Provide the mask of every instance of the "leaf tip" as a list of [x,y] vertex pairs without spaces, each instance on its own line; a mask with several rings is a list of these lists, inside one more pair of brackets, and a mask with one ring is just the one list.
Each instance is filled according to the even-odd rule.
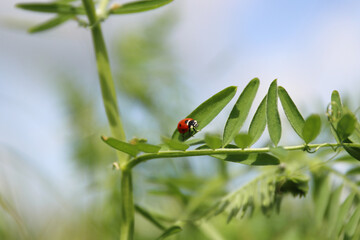
[[101,138],[103,141],[107,141],[108,139],[109,138],[105,136],[101,136]]

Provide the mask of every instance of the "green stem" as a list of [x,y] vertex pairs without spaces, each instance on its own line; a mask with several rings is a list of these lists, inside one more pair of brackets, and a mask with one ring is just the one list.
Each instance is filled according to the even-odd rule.
[[131,168],[130,170],[126,170],[122,171],[121,184],[121,196],[122,200],[121,209],[121,213],[122,219],[121,217],[120,234],[120,239],[123,240],[129,240],[133,239],[134,225],[134,208],[132,184],[132,177]]
[[[86,11],[91,29],[92,36],[95,52],[96,60],[103,100],[106,113],[110,127],[113,136],[123,141],[126,141],[125,133],[123,129],[118,109],[116,93],[113,80],[107,51],[102,32],[100,23],[97,18],[93,1],[91,0],[82,0],[84,6]],[[121,181],[121,217],[120,228],[121,232],[120,237],[121,240],[129,240],[133,239],[134,225],[134,211],[131,170],[125,170],[122,170]],[[127,161],[126,154],[117,151],[118,159],[121,165]],[[104,6],[107,1],[103,1]]]
[[[230,149],[232,148],[224,149],[226,148],[216,149],[204,149],[184,151],[174,150],[155,153],[145,154],[139,156],[129,161],[122,166],[123,169],[130,169],[134,167],[140,163],[148,160],[160,158],[176,158],[194,156],[200,156],[220,154],[241,154],[260,153],[264,153],[271,152],[271,147],[266,147],[264,148],[247,148],[243,149],[237,148]],[[305,145],[287,146],[282,148],[288,151],[305,150],[305,147],[308,147],[308,149],[316,149],[316,151],[322,148],[327,147],[336,148],[341,146],[356,147],[360,147],[360,144],[356,144],[350,143],[352,144],[342,143],[344,144],[336,143],[327,143],[325,144],[311,144]]]
[[[82,0],[89,20],[89,24],[91,28],[92,37],[95,51],[97,66],[102,94],[104,105],[106,112],[111,131],[113,136],[123,141],[126,141],[125,135],[119,115],[117,100],[114,84],[113,80],[108,56],[107,51],[102,32],[100,23],[99,23],[95,12],[94,3],[90,0]],[[124,161],[127,159],[125,157],[121,157],[120,161]]]

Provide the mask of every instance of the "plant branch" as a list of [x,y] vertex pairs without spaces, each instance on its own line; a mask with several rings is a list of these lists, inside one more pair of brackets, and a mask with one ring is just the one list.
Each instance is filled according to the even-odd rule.
[[[91,30],[95,53],[97,65],[98,72],[104,105],[110,127],[113,136],[123,141],[126,141],[125,135],[119,115],[117,100],[116,94],[109,61],[108,55],[101,28],[101,26],[98,21],[95,11],[95,8],[92,0],[82,0],[84,6],[89,20],[89,25],[91,26]],[[120,157],[120,162],[126,161],[126,157],[123,153]]]
[[[148,160],[160,158],[174,158],[194,156],[200,156],[222,154],[228,154],[232,155],[241,154],[262,153],[266,153],[271,152],[271,148],[269,146],[264,148],[247,148],[243,149],[237,148],[231,148],[225,149],[227,148],[213,149],[204,149],[184,151],[175,150],[159,152],[157,153],[144,154],[134,158],[122,166],[123,169],[130,169],[134,167],[140,163]],[[283,147],[284,150],[291,151],[310,149],[316,149],[316,151],[321,148],[330,147],[334,149],[341,146],[354,147],[360,148],[360,144],[346,143],[327,143],[325,144],[314,144],[290,146]]]
[[[107,51],[101,28],[101,24],[97,18],[93,1],[91,0],[82,0],[84,6],[89,20],[89,24],[91,30],[95,53],[98,72],[104,105],[111,131],[113,136],[123,141],[126,141],[125,133],[123,129],[118,109],[116,93],[113,80]],[[132,178],[131,169],[127,170],[123,170],[121,177],[121,205],[120,240],[129,240],[133,239],[134,225],[134,205],[133,201]],[[127,161],[127,155],[121,152],[117,151],[118,160],[121,164]],[[104,0],[103,5],[108,4]]]

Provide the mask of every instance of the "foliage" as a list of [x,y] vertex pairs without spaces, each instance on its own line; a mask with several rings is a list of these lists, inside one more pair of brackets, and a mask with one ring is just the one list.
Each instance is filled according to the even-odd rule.
[[[222,239],[226,234],[223,229],[212,226],[217,215],[223,220],[225,212],[228,224],[235,218],[242,218],[247,215],[257,217],[262,214],[271,218],[274,211],[281,212],[280,205],[286,199],[286,195],[305,197],[309,190],[309,183],[313,184],[312,192],[315,223],[311,227],[314,232],[318,231],[328,238],[336,237],[357,240],[360,236],[360,210],[359,204],[360,191],[358,185],[360,150],[360,125],[354,113],[342,104],[340,94],[334,90],[327,112],[328,122],[326,126],[331,131],[336,142],[312,143],[321,133],[321,120],[319,114],[314,114],[304,119],[285,88],[277,85],[276,79],[271,83],[267,92],[252,118],[247,132],[240,132],[247,118],[261,81],[255,78],[246,86],[235,103],[225,124],[222,137],[214,133],[207,134],[202,138],[190,139],[193,135],[181,135],[175,128],[171,137],[162,137],[163,144],[150,144],[143,138],[135,138],[127,142],[117,100],[117,96],[110,66],[110,62],[100,24],[111,15],[139,12],[155,9],[172,1],[160,0],[139,1],[108,7],[108,0],[101,0],[96,8],[93,0],[82,0],[82,5],[77,1],[62,0],[48,3],[23,3],[16,6],[26,10],[56,14],[55,18],[30,29],[29,32],[39,32],[51,29],[73,19],[91,31],[94,47],[103,101],[112,137],[101,136],[103,141],[117,152],[117,161],[113,163],[116,170],[113,177],[109,177],[111,191],[104,204],[112,207],[105,212],[109,217],[86,213],[93,225],[99,227],[108,239],[120,234],[120,239],[134,239],[137,233],[143,239],[149,238],[141,227],[135,228],[135,211],[159,231],[157,235],[158,239],[165,239],[176,234],[184,239],[189,235],[196,239]],[[176,158],[193,157],[190,161],[197,160],[199,156],[209,156],[211,160],[221,161],[213,175],[197,176],[190,167],[177,168],[174,174],[155,175],[145,180],[155,186],[155,190],[146,189],[147,197],[156,196],[163,201],[164,206],[179,209],[164,211],[160,213],[139,204],[135,194],[142,184],[133,184],[133,175],[135,166],[161,158]],[[156,109],[161,113],[161,108],[157,108],[152,92],[147,92],[143,85],[144,81],[139,78],[134,70],[149,60],[152,55],[139,59],[124,55],[118,59],[125,66],[118,75],[122,93],[137,100],[147,109]],[[216,93],[201,104],[187,116],[198,121],[198,130],[202,131],[228,104],[235,95],[238,87],[231,86]],[[92,171],[98,168],[96,162],[107,153],[97,150],[97,144],[91,141],[84,145],[77,146],[77,151],[85,153],[78,156],[82,165],[90,164],[88,168]],[[279,101],[291,126],[303,143],[295,146],[279,145],[282,135],[282,125],[278,107]],[[243,165],[248,170],[258,166],[250,182],[244,182],[244,174],[230,173],[225,164],[232,166]],[[86,118],[80,114],[73,117],[80,134],[91,128]],[[267,146],[259,148],[252,147],[264,133],[267,125],[270,141]],[[1,198],[1,208],[17,220],[16,211]],[[345,173],[339,172],[334,165],[340,162],[347,165],[351,169]],[[81,97],[70,102],[79,101],[77,108],[87,104],[86,100]],[[234,189],[227,188],[227,185],[240,180],[241,184]],[[88,239],[100,237],[90,233]],[[6,237],[4,230],[0,227],[0,234]],[[81,15],[87,15],[88,22],[82,19]],[[151,80],[146,83],[150,88],[153,84]],[[335,156],[329,160],[329,155],[335,152]],[[308,154],[316,154],[313,158],[309,158]],[[18,221],[19,228],[23,227],[22,222]],[[240,233],[236,228],[231,233]],[[72,98],[78,94],[71,93]],[[276,230],[268,230],[270,234]],[[152,69],[147,72],[152,75]]]

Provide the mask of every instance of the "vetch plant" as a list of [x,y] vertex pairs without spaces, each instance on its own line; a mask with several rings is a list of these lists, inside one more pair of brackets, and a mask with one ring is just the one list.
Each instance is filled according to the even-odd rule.
[[[337,154],[344,149],[346,154],[336,160],[349,159],[360,160],[360,125],[354,113],[344,106],[337,91],[332,92],[330,104],[326,112],[328,120],[328,128],[335,138],[335,142],[312,143],[321,132],[321,116],[315,113],[304,119],[285,88],[277,85],[277,80],[273,81],[258,107],[246,132],[240,132],[248,116],[260,84],[259,79],[255,78],[251,80],[241,93],[232,109],[224,127],[222,137],[215,134],[206,134],[203,139],[191,138],[201,131],[229,104],[236,94],[238,88],[232,85],[220,91],[202,103],[186,117],[197,121],[196,131],[189,134],[181,134],[175,126],[171,137],[162,137],[163,144],[155,145],[139,139],[127,142],[119,111],[107,50],[102,32],[101,25],[109,16],[146,11],[168,4],[172,0],[155,0],[131,2],[126,4],[109,6],[109,0],[101,0],[96,7],[92,0],[82,0],[82,4],[74,0],[63,0],[47,3],[30,3],[18,4],[17,7],[32,11],[57,14],[54,18],[28,30],[32,33],[48,30],[70,20],[75,20],[91,31],[104,106],[112,136],[102,136],[101,139],[108,145],[116,150],[118,159],[113,165],[121,174],[121,203],[120,240],[133,239],[135,223],[134,218],[135,211],[164,232],[158,238],[163,239],[182,231],[185,225],[184,219],[198,225],[205,235],[210,233],[206,220],[224,212],[228,214],[227,221],[251,215],[257,207],[267,216],[275,209],[280,212],[280,204],[284,195],[288,193],[302,197],[308,193],[310,177],[314,178],[314,200],[316,207],[316,225],[325,220],[330,227],[329,236],[343,236],[357,238],[360,234],[360,208],[357,203],[360,197],[360,190],[352,178],[360,172],[358,165],[354,167],[345,174],[339,172],[320,158],[313,160],[309,159],[299,162],[291,159],[291,154],[296,151],[310,154],[317,153],[321,149],[329,149]],[[214,180],[207,185],[198,197],[185,201],[187,204],[182,217],[168,220],[161,219],[145,208],[134,203],[132,175],[133,168],[147,161],[162,158],[180,158],[198,156],[209,156],[223,162],[230,162],[252,166],[265,166],[264,172],[238,189],[218,196],[219,190],[230,180],[226,177]],[[302,141],[299,145],[278,145],[283,134],[278,105],[279,101],[292,128]],[[271,141],[267,147],[256,148],[252,147],[265,132],[266,125]],[[331,189],[331,180],[328,173],[345,180],[335,190]],[[351,189],[344,201],[339,201],[344,188]],[[205,206],[201,204],[209,198],[213,202]],[[83,19],[81,15],[86,15],[88,20]]]

